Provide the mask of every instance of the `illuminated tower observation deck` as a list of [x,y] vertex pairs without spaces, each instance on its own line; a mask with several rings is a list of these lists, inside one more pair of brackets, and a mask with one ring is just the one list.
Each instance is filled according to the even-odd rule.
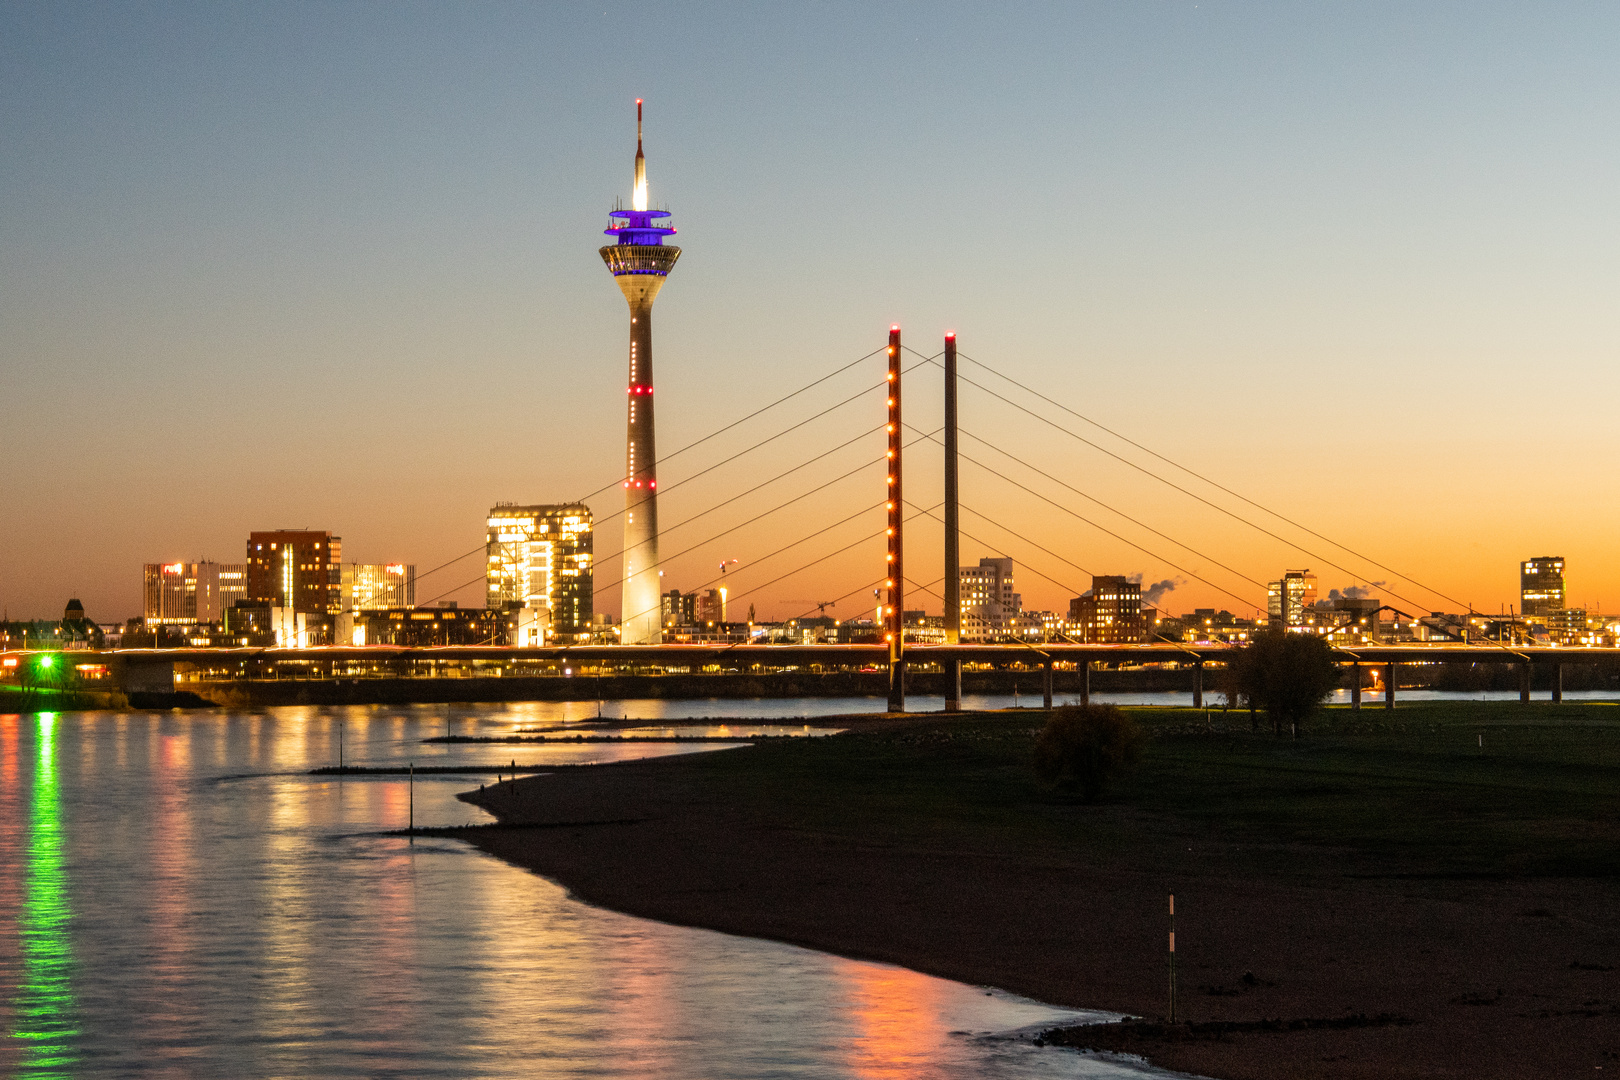
[[649,210],[641,127],[641,101],[637,99],[638,139],[631,210],[612,210],[607,235],[616,237],[616,243],[600,248],[600,254],[622,290],[630,310],[626,489],[621,641],[627,644],[659,643],[661,627],[654,421],[651,317],[654,300],[680,254],[680,248],[662,242],[674,232],[668,211]]

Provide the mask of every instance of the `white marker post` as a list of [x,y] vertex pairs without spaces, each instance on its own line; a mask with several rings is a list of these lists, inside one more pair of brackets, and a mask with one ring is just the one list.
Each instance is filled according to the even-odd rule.
[[1176,946],[1174,894],[1169,894],[1169,905],[1170,927],[1168,943],[1169,977],[1169,1023],[1176,1024]]

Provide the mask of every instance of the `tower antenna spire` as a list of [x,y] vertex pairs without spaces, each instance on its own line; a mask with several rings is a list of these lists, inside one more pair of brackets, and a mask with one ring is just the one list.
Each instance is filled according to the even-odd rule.
[[644,155],[642,147],[642,99],[637,99],[637,150],[635,160],[635,177],[632,200],[632,209],[643,211],[649,209]]

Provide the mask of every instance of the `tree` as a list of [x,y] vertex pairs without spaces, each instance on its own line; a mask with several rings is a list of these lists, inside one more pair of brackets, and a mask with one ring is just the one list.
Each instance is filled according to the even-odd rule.
[[1137,763],[1140,757],[1142,737],[1134,722],[1115,705],[1066,705],[1054,710],[1035,744],[1035,771],[1042,781],[1064,788],[1078,788],[1084,801],[1093,802],[1113,779]]
[[1273,724],[1275,734],[1280,735],[1285,725],[1299,725],[1325,701],[1339,681],[1339,671],[1330,646],[1316,635],[1286,633],[1280,630],[1268,630],[1234,652],[1229,660],[1225,683],[1247,700],[1252,712],[1256,707],[1264,709]]

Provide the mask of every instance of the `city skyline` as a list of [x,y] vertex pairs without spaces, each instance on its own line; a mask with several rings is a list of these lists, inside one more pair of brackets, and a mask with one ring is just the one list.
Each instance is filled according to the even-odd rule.
[[[624,108],[638,95],[656,102],[659,191],[701,243],[660,323],[663,446],[674,449],[880,346],[892,321],[924,355],[955,329],[964,351],[1172,458],[1485,612],[1517,599],[1519,562],[1553,550],[1568,559],[1570,606],[1612,606],[1620,585],[1601,411],[1613,378],[1616,153],[1597,133],[1616,119],[1612,13],[1572,4],[1535,20],[1507,8],[1294,12],[1254,5],[1036,9],[1025,19],[917,10],[821,12],[765,72],[752,43],[785,39],[772,16],[703,10],[670,28],[673,69],[626,86],[570,56],[603,30],[592,18],[503,9],[481,18],[424,9],[253,12],[231,21],[200,7],[169,9],[147,22],[109,8],[42,12],[9,4],[5,137],[23,150],[0,176],[9,207],[0,346],[11,387],[0,413],[14,448],[51,448],[12,466],[0,596],[12,618],[55,615],[72,595],[99,621],[137,614],[144,562],[233,560],[247,531],[294,521],[345,536],[345,559],[435,566],[479,546],[489,505],[569,502],[617,480],[622,311],[591,263],[605,200],[622,191]],[[966,389],[962,425],[1084,481],[1086,491],[1261,581],[1313,565],[1325,590],[1358,584]],[[963,495],[1095,572],[1181,581],[1166,606],[1236,608],[1239,601],[963,467]],[[742,583],[770,536],[844,516],[871,501],[860,477],[827,497],[666,567],[665,588],[696,589],[729,557]],[[748,462],[664,496],[671,523],[883,420],[878,395],[769,464]],[[793,615],[878,575],[880,542],[757,596],[763,618]],[[909,574],[938,577],[938,525],[919,519],[907,528]],[[937,447],[909,451],[907,497],[937,501]],[[907,377],[908,423],[937,415],[937,370]],[[1021,574],[1027,608],[1062,610],[1074,592]],[[666,488],[726,455],[697,452],[661,477]],[[962,559],[1039,556],[963,539]],[[618,572],[612,540],[596,553],[603,585]],[[1244,591],[1183,551],[1174,561]],[[907,606],[938,611],[939,599],[909,589]],[[610,7],[606,25],[657,9]],[[422,584],[424,601],[462,578]],[[482,581],[450,598],[479,603]]]

